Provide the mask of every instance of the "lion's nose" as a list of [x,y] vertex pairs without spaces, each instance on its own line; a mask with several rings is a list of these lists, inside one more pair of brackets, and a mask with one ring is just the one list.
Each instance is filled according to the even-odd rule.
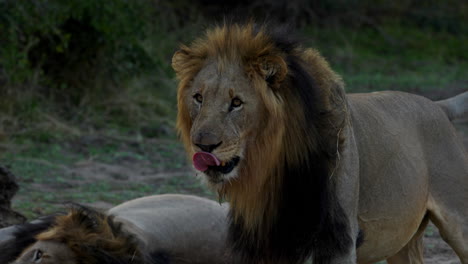
[[211,152],[222,144],[222,140],[221,142],[216,136],[211,133],[200,133],[193,139],[193,144],[200,148],[203,151],[207,152]]
[[197,146],[202,150],[206,152],[211,152],[220,145],[221,145],[222,142],[220,142],[217,144],[210,145],[194,144]]

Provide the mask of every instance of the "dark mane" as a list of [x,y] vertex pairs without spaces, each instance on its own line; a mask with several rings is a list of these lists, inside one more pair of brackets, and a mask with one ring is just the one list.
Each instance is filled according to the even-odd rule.
[[55,222],[55,215],[45,217],[41,218],[33,222],[19,225],[15,226],[16,230],[13,234],[13,238],[4,242],[0,244],[0,263],[9,263],[19,257],[22,251],[37,241],[35,236],[49,229]]
[[331,88],[338,90],[342,87],[320,87],[306,66],[308,62],[301,57],[303,50],[299,42],[283,30],[267,30],[274,45],[283,52],[289,73],[276,94],[284,100],[288,112],[302,111],[303,120],[288,120],[290,127],[301,127],[300,132],[287,129],[283,139],[284,145],[305,144],[304,152],[298,153],[301,160],[293,161],[287,156],[293,154],[284,150],[276,173],[280,175],[282,184],[277,191],[280,195],[276,203],[276,217],[265,216],[263,226],[270,227],[266,230],[255,230],[248,232],[240,216],[235,221],[231,211],[230,240],[234,242],[234,249],[244,255],[244,263],[300,263],[311,257],[318,263],[325,264],[330,262],[331,257],[345,253],[353,241],[349,236],[347,218],[335,195],[335,185],[330,176],[336,163],[337,154],[343,142],[339,135],[339,130],[344,126],[344,115],[332,104],[344,102],[328,102]]
[[64,242],[75,253],[82,263],[119,264],[157,264],[166,262],[164,256],[142,251],[143,244],[136,236],[125,231],[121,222],[114,221],[114,216],[107,215],[99,211],[80,205],[74,204],[67,215],[57,217],[55,225],[47,232],[39,235],[37,239],[44,240],[54,240]]

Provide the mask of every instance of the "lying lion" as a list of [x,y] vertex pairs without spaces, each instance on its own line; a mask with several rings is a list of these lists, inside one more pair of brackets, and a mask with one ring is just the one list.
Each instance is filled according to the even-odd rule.
[[124,203],[111,209],[106,214],[81,206],[76,206],[66,214],[47,217],[31,223],[10,228],[0,233],[11,238],[0,243],[0,263],[26,264],[30,263],[53,264],[173,264],[193,263],[206,264],[231,263],[231,257],[226,250],[225,243],[227,206],[205,199],[193,196],[183,195],[160,195],[141,198]]
[[385,92],[345,95],[343,82],[316,50],[303,47],[284,31],[249,24],[243,25],[231,24],[216,27],[189,46],[183,46],[174,55],[172,65],[179,78],[177,127],[195,168],[218,193],[230,202],[229,240],[235,250],[243,255],[243,263],[300,263],[309,258],[320,264],[371,263],[386,259],[390,263],[422,263],[422,236],[429,219],[438,227],[442,236],[458,255],[462,263],[468,264],[468,157],[449,119],[468,114],[468,93],[447,101],[435,103],[423,97],[400,92]]

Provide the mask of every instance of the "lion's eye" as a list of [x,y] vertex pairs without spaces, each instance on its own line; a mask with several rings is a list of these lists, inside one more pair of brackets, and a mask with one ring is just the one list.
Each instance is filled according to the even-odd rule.
[[43,252],[42,251],[38,249],[39,250],[36,250],[33,257],[33,261],[37,263],[41,262],[43,256]]
[[202,103],[203,101],[203,96],[200,94],[198,93],[193,96],[193,97],[198,103]]
[[241,100],[238,98],[234,98],[233,100],[232,98],[231,107],[235,108],[239,107],[243,104],[242,100]]

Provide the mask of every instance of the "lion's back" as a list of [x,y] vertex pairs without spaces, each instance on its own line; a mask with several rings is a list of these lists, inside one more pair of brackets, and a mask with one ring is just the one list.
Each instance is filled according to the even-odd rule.
[[457,138],[455,129],[445,113],[436,103],[424,97],[412,94],[401,92],[388,91],[363,94],[352,94],[348,95],[349,102],[354,132],[360,136],[357,139],[359,147],[366,150],[371,145],[378,146],[381,152],[385,150],[396,151],[395,147],[403,147],[408,153],[418,152],[418,149],[425,152],[436,151],[441,142],[445,142],[442,146],[446,148],[446,141],[453,141],[454,147],[460,143],[450,139]]
[[[400,170],[401,175],[416,175],[412,177],[405,176],[406,181],[425,181],[418,183],[422,190],[426,186],[430,176],[432,185],[444,167],[448,175],[450,170],[450,164],[466,164],[467,156],[462,143],[455,129],[443,110],[434,102],[421,96],[400,92],[378,92],[366,94],[348,95],[353,129],[360,157],[360,167],[361,175],[374,175],[379,173],[396,173]],[[458,175],[466,173],[466,168],[460,168],[458,173],[452,173]]]
[[[443,153],[445,149],[463,149],[463,145],[458,137],[454,127],[445,112],[434,102],[424,97],[408,93],[391,91],[362,94],[349,94],[348,97],[350,108],[353,128],[355,133],[359,135],[357,139],[359,148],[368,150],[373,146],[379,146],[380,153],[386,150],[393,151],[398,151],[394,148],[404,148],[405,152],[412,153],[421,151],[425,153],[438,156],[437,152]],[[429,158],[426,154],[426,159]]]

